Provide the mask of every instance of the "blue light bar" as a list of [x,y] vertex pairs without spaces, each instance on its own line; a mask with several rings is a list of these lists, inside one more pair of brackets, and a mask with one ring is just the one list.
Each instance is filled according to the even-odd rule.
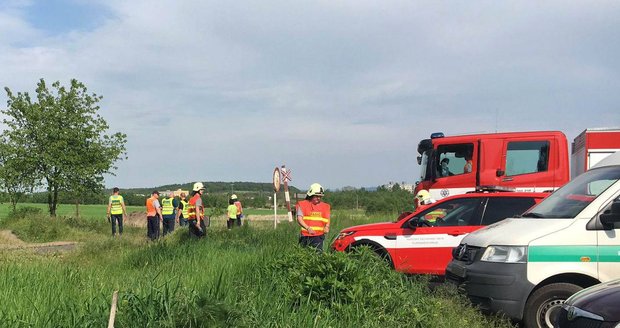
[[439,138],[443,138],[444,136],[445,135],[441,132],[434,132],[436,133],[432,133],[430,137],[432,139]]

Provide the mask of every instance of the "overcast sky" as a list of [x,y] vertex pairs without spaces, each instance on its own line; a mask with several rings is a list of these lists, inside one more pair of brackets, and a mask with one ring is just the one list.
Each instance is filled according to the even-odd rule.
[[[198,181],[243,181],[270,182],[274,166],[284,164],[292,169],[293,185],[303,189],[315,181],[330,189],[346,186],[376,186],[392,181],[414,182],[418,174],[416,143],[438,130],[450,135],[474,132],[560,130],[571,140],[586,128],[620,126],[620,1],[327,1],[92,0],[1,0],[0,5],[0,86],[33,93],[39,78],[68,85],[72,77],[86,84],[90,91],[103,96],[101,113],[114,131],[128,134],[128,160],[119,162],[115,177],[106,178],[107,187],[143,187]],[[0,106],[6,107],[6,93],[1,90]]]

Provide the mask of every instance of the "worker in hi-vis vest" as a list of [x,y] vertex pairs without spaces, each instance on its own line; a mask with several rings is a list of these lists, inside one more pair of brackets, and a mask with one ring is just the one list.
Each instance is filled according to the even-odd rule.
[[188,216],[189,218],[188,209],[188,203],[186,199],[186,195],[183,191],[180,194],[177,212],[177,216],[176,221],[179,225],[180,226],[184,226],[188,225]]
[[112,229],[112,237],[116,236],[116,226],[118,223],[118,236],[121,236],[123,232],[123,220],[127,213],[123,197],[119,193],[119,188],[114,186],[113,190],[113,194],[109,198],[109,203],[107,209],[107,215],[111,223]]
[[205,190],[204,186],[201,182],[197,182],[193,184],[192,196],[188,204],[188,218],[189,232],[190,236],[195,236],[199,238],[206,236],[206,225],[204,222],[204,208],[201,196]]
[[300,245],[309,247],[313,247],[322,253],[325,234],[329,232],[330,222],[330,205],[321,201],[324,194],[323,187],[317,183],[313,183],[307,193],[305,199],[297,203],[296,210],[297,221],[301,228],[301,234],[299,238]]
[[161,202],[162,206],[162,213],[163,219],[162,223],[163,229],[163,236],[173,232],[175,223],[177,207],[178,207],[178,201],[174,197],[174,192],[169,192],[165,198],[163,198]]
[[161,212],[161,207],[159,201],[159,192],[155,190],[151,193],[151,197],[146,200],[147,220],[147,235],[151,240],[155,240],[159,238],[160,232],[160,221],[164,221]]
[[241,226],[242,224],[241,219],[242,221],[243,216],[243,212],[242,205],[238,198],[236,194],[232,194],[230,198],[234,203],[237,209],[236,214],[236,222],[237,226]]

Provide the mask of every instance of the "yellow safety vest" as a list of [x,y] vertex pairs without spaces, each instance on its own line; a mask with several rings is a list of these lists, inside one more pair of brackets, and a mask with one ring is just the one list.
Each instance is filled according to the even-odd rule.
[[183,207],[181,214],[182,214],[183,218],[188,219],[189,217],[189,210],[188,205],[189,203],[184,200],[181,200]]
[[173,202],[173,198],[164,198],[162,201],[162,215],[172,215],[174,212]]
[[114,215],[123,214],[122,204],[123,202],[123,197],[120,195],[111,195],[109,199],[109,200],[111,204],[111,209],[110,213]]

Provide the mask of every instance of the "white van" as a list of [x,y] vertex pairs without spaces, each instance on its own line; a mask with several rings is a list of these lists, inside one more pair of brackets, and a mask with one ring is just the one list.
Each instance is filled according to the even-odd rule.
[[517,321],[522,321],[526,327],[551,327],[563,301],[580,289],[620,277],[620,151],[602,161],[594,168],[582,174],[552,194],[518,218],[507,219],[469,234],[453,252],[453,259],[447,267],[446,278],[458,284],[467,293],[468,297],[484,311],[500,312]]

